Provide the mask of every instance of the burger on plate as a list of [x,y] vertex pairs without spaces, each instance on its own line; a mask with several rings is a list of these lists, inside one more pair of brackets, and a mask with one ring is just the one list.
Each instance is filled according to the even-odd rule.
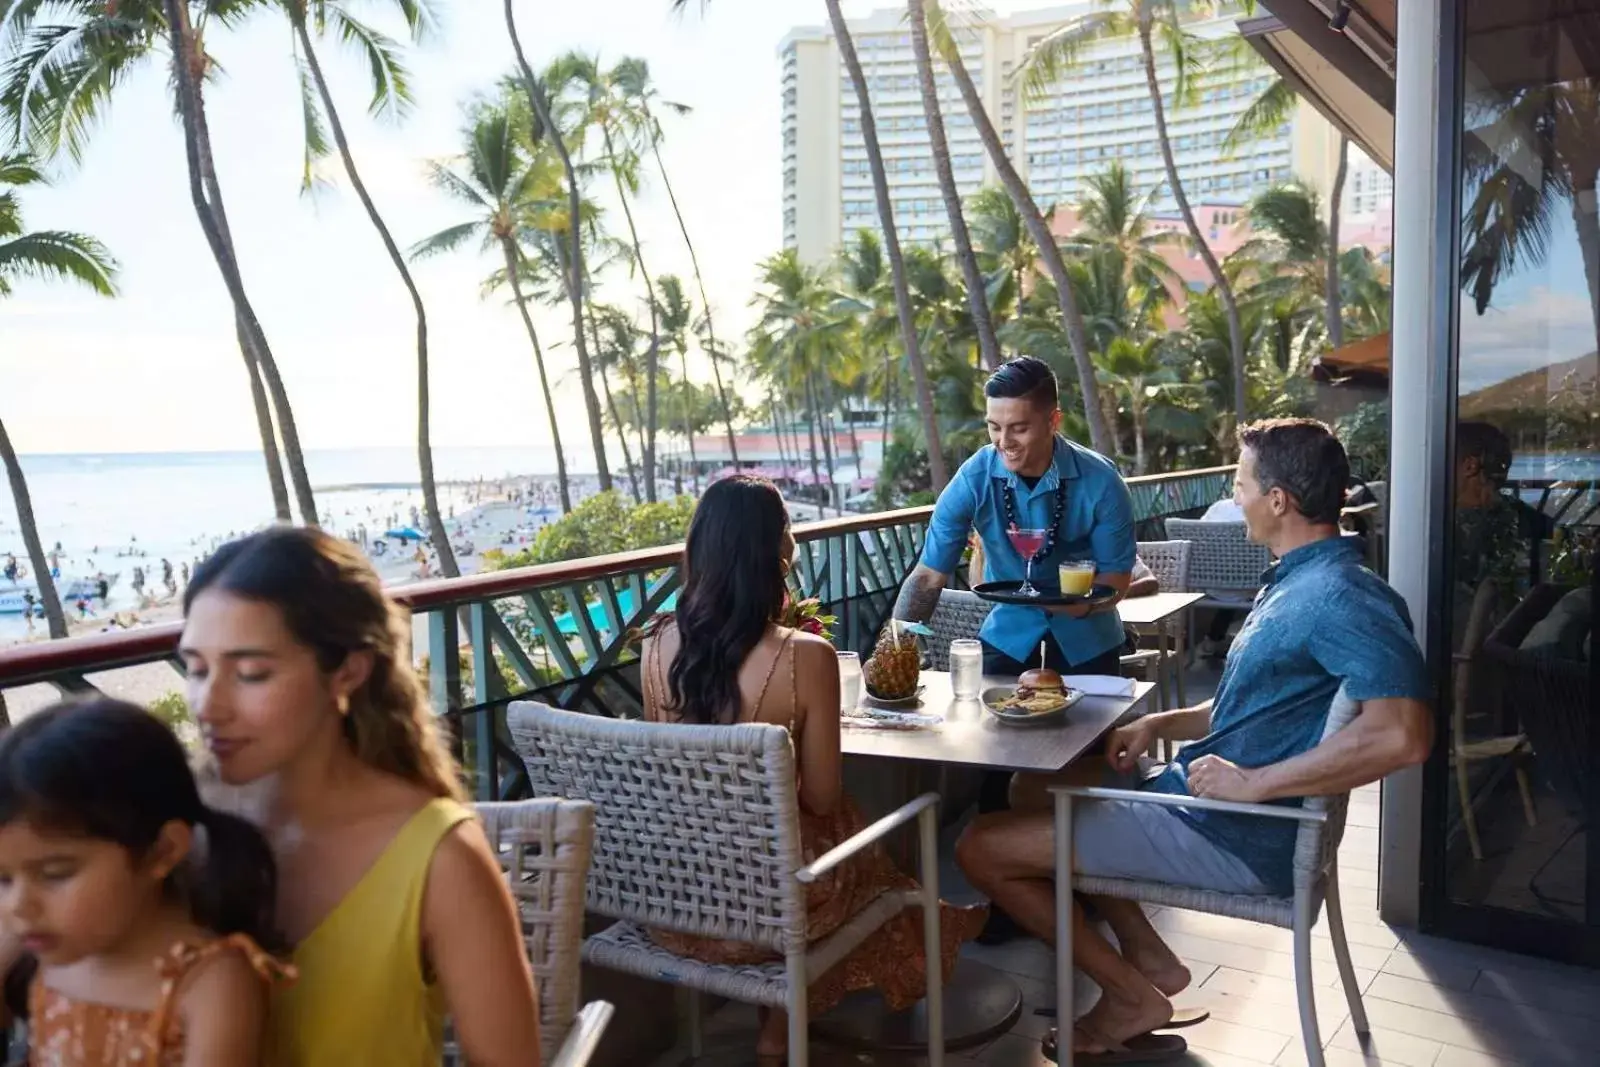
[[1002,709],[1030,714],[1041,714],[1056,710],[1067,702],[1067,690],[1060,673],[1047,668],[1029,669],[1020,676],[1018,686],[1014,694],[1001,705]]
[[1036,668],[1024,672],[1019,679],[1018,693],[1031,695],[1040,693],[1064,695],[1066,687],[1059,673],[1049,668]]

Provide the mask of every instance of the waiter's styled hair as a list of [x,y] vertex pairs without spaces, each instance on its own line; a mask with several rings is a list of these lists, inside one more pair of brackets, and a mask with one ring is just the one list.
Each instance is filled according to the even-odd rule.
[[984,387],[984,396],[992,398],[1025,398],[1045,411],[1052,411],[1060,405],[1057,379],[1048,364],[1034,357],[1023,356],[1004,363],[990,376]]

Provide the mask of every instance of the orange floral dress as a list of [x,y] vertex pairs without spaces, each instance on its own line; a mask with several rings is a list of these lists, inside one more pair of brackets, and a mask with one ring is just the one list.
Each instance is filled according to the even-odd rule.
[[177,995],[184,979],[198,964],[225,950],[240,950],[265,982],[292,976],[292,970],[263,951],[246,935],[236,934],[201,944],[180,941],[156,962],[162,983],[157,1007],[151,1011],[133,1010],[73,999],[46,986],[41,975],[35,977],[29,991],[29,1067],[182,1067],[185,1053],[185,1037],[181,1015],[176,1011]]
[[[921,909],[909,908],[898,913],[826,973],[814,977],[808,989],[808,1012],[814,1019],[852,992],[876,988],[891,1011],[907,1009],[926,995],[927,973]],[[879,843],[851,858],[805,888],[808,943],[827,937],[884,892],[918,888],[918,882],[898,869]],[[712,964],[738,966],[768,963],[782,958],[770,950],[750,943],[651,929],[650,938],[670,952]],[[868,825],[856,804],[847,795],[831,815],[817,816],[800,809],[802,860],[809,864]],[[961,943],[976,937],[987,919],[988,905],[961,907],[942,902],[940,915],[941,969],[944,983],[949,981]],[[780,662],[788,655],[791,698],[789,729],[793,735],[798,700],[790,630],[772,663],[753,710],[758,715]],[[668,691],[658,645],[653,646],[644,712],[650,721],[676,721],[662,713],[651,695]]]

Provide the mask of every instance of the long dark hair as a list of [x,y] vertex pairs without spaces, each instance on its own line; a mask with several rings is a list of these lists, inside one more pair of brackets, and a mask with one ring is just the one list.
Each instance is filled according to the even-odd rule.
[[781,493],[769,480],[740,474],[713,483],[701,497],[688,530],[683,563],[684,583],[674,614],[681,643],[667,673],[668,708],[686,721],[701,723],[728,722],[737,718],[740,705],[738,674],[741,665],[779,615],[785,599],[786,560],[780,558],[788,517]]
[[196,570],[184,596],[186,615],[197,596],[211,588],[278,608],[291,635],[314,653],[323,672],[336,670],[353,652],[364,651],[374,660],[368,679],[351,697],[349,713],[343,717],[345,734],[359,758],[371,766],[422,787],[437,796],[465,800],[458,769],[445,746],[434,715],[410,661],[411,631],[408,617],[385,594],[375,570],[354,546],[311,528],[274,527],[223,545]]
[[269,845],[254,825],[203,804],[183,747],[165,724],[135,705],[106,698],[87,702],[58,704],[34,714],[0,736],[0,826],[22,819],[39,828],[113,842],[141,858],[156,844],[163,826],[175,820],[202,829],[194,855],[169,878],[168,890],[187,904],[195,922],[220,935],[245,933],[270,952],[287,948],[275,923],[277,872]]

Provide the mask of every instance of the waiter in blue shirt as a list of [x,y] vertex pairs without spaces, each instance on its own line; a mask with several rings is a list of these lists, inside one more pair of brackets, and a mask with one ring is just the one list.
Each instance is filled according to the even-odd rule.
[[[991,443],[966,461],[940,495],[930,525],[921,559],[902,587],[893,615],[900,620],[927,622],[974,529],[981,538],[987,581],[1023,580],[1025,561],[1006,535],[1010,528],[1047,530],[1046,542],[1033,561],[1034,579],[1054,587],[1057,564],[1066,561],[1093,561],[1096,583],[1115,589],[1119,600],[1127,590],[1136,553],[1134,522],[1130,492],[1111,460],[1061,437],[1057,380],[1047,363],[1025,356],[1002,365],[985,384],[987,426]],[[1045,665],[1063,673],[1117,675],[1124,632],[1112,600],[1096,606],[1031,607],[997,604],[980,630],[986,674],[1015,676],[1039,663],[1040,645],[1045,644]]]

